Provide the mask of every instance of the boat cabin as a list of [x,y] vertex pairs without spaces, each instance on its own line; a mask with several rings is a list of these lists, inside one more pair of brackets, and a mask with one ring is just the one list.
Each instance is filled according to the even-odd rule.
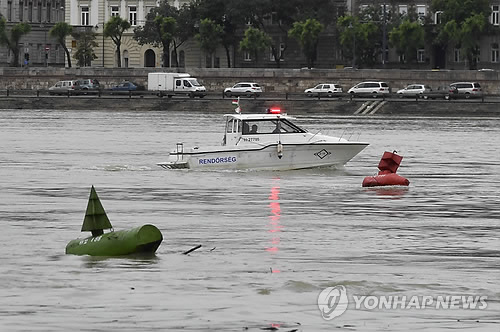
[[260,135],[278,135],[304,133],[308,131],[291,122],[294,118],[286,115],[278,114],[228,114],[224,116],[226,120],[225,129],[225,134],[223,142],[223,145],[237,145],[241,140],[246,141],[253,141],[254,136],[263,137]]

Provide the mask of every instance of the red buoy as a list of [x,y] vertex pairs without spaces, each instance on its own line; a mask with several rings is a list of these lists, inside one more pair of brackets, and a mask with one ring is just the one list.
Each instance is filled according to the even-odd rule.
[[409,186],[409,180],[397,174],[395,174],[403,158],[395,153],[397,151],[391,152],[385,151],[380,161],[378,166],[379,170],[378,175],[365,177],[362,184],[363,187],[384,186],[392,186],[396,185],[403,186]]

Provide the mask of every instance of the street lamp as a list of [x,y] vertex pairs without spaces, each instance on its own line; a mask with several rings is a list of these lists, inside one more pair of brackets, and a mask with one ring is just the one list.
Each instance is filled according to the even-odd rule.
[[382,63],[385,68],[386,60],[387,38],[387,24],[386,5],[384,1],[383,8],[383,29],[382,52]]
[[349,28],[352,29],[353,39],[352,59],[352,68],[355,69],[356,64],[355,47],[356,39],[355,30],[353,25],[351,21],[349,24]]

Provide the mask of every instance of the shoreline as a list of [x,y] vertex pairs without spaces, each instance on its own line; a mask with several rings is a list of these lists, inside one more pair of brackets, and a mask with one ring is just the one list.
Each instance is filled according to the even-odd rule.
[[[313,113],[330,114],[342,116],[398,116],[485,117],[500,117],[500,102],[475,100],[455,100],[451,101],[439,100],[391,99],[364,99],[360,98],[348,99],[303,99],[261,98],[255,99],[241,99],[240,104],[244,112],[253,113],[260,113],[273,106],[278,106],[292,115]],[[202,99],[176,98],[169,99],[165,98],[137,96],[115,96],[111,97],[107,96],[100,97],[96,96],[38,96],[0,96],[0,110],[21,110],[25,109],[40,110],[85,110],[89,111],[110,110],[118,111],[125,110],[132,110],[141,111],[145,110],[158,111],[189,112],[213,112],[223,114],[233,112],[235,107],[231,103],[232,99],[213,98],[207,97]]]

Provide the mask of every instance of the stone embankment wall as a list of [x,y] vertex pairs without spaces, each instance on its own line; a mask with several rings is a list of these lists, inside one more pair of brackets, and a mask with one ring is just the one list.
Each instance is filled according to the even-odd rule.
[[173,71],[186,72],[199,79],[209,91],[217,92],[240,81],[254,81],[260,83],[263,87],[265,92],[290,93],[298,93],[319,83],[340,83],[346,91],[358,82],[375,80],[387,82],[392,88],[393,92],[411,83],[420,83],[429,85],[433,88],[455,82],[465,81],[470,82],[480,82],[486,94],[500,94],[500,72],[494,71],[485,71],[455,70],[451,71],[409,70],[399,70],[395,69],[385,70],[366,70],[274,69],[219,68],[214,69],[192,68],[179,69],[157,68],[113,68],[109,69],[97,68],[52,68],[48,67],[32,68],[12,68],[2,67],[0,71],[0,90],[11,89],[46,89],[58,81],[82,78],[94,78],[99,80],[106,88],[125,80],[135,81],[141,84],[147,85],[147,76],[149,72]]
[[[116,110],[166,112],[184,112],[192,114],[198,112],[210,112],[218,114],[233,113],[234,107],[228,99],[151,98],[141,98],[136,96],[130,99],[126,97],[100,97],[81,96],[68,98],[64,97],[10,97],[0,96],[0,109],[20,109],[79,110],[83,112],[104,110],[109,111]],[[494,102],[464,101],[466,100],[454,101],[437,100],[429,101],[420,101],[400,99],[392,99],[376,112],[375,116],[403,116],[474,117],[496,117],[500,116],[499,104]],[[261,113],[271,106],[279,106],[293,116],[309,114],[329,114],[343,116],[350,116],[355,115],[361,117],[370,116],[363,114],[356,114],[357,110],[370,101],[356,100],[333,100],[323,99],[283,100],[279,101],[268,99],[242,99],[240,103],[244,113]]]

